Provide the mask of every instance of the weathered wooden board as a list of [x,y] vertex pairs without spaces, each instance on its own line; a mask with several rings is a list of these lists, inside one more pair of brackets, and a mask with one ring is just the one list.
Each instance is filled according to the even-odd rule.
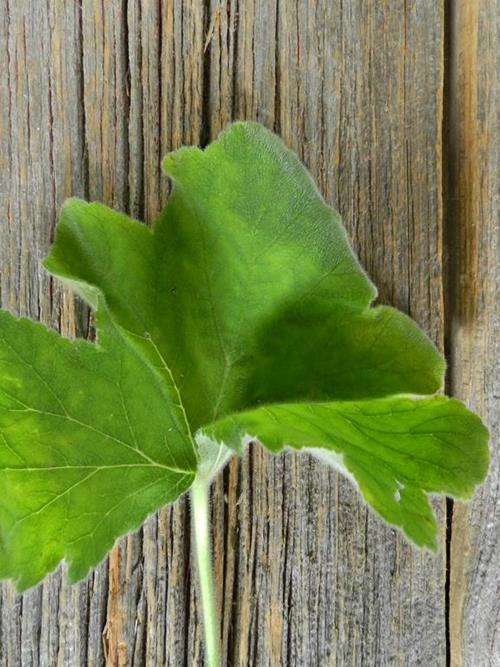
[[500,165],[499,111],[500,93],[499,79],[500,61],[498,45],[500,37],[499,4],[493,0],[478,3],[459,0],[451,16],[454,38],[450,51],[449,97],[461,104],[450,104],[448,148],[450,168],[447,195],[447,243],[450,256],[448,326],[450,332],[451,390],[480,413],[490,428],[492,459],[489,477],[470,505],[454,504],[451,548],[450,615],[451,667],[500,665],[500,468],[499,449],[500,345],[499,307],[500,261],[499,235],[500,223],[499,169]]
[[[162,154],[184,143],[205,143],[234,118],[256,119],[279,132],[307,163],[327,200],[340,209],[353,242],[386,303],[392,303],[413,315],[441,347],[444,343],[442,163],[445,20],[444,4],[428,0],[396,3],[331,0],[287,2],[276,0],[0,0],[0,261],[2,306],[38,318],[70,335],[85,335],[89,330],[88,312],[44,275],[38,263],[48,248],[62,200],[71,194],[97,199],[151,222],[168,197],[168,184],[158,171]],[[437,558],[417,552],[365,510],[348,483],[307,458],[287,456],[273,460],[255,447],[242,462],[233,462],[214,485],[213,508],[218,599],[222,612],[223,651],[227,665],[409,665],[444,666],[447,658],[446,527],[444,502],[436,503],[442,526],[441,552]],[[203,661],[197,603],[190,570],[189,506],[183,501],[151,518],[138,534],[122,539],[108,560],[85,582],[71,589],[59,572],[35,590],[17,598],[9,585],[1,587],[0,665],[201,665]],[[473,512],[478,529],[468,533],[472,558],[465,561],[458,545],[452,571],[451,649],[459,656],[464,631],[464,665],[493,665],[493,643],[483,649],[483,662],[473,662],[475,613],[481,614],[486,639],[494,633],[487,606],[476,595],[494,583],[494,562],[476,565],[494,553],[492,536],[495,485],[493,481]],[[494,303],[485,301],[472,315],[462,343],[452,330],[453,389],[486,411],[480,365],[461,367],[454,364],[467,349],[484,355],[485,333]],[[485,257],[493,261],[491,214],[495,151],[482,135],[477,136],[475,159],[489,155],[488,183],[471,193],[468,179],[460,186],[472,203],[480,193],[481,223],[469,261],[480,240]],[[478,82],[485,126],[492,131],[487,72]],[[490,0],[475,20],[485,25],[495,12]],[[460,127],[474,133],[475,107]],[[481,53],[488,73],[493,51],[483,44]],[[460,238],[466,246],[469,233],[463,213]],[[492,264],[481,267],[493,290]],[[475,386],[463,390],[473,370]]]

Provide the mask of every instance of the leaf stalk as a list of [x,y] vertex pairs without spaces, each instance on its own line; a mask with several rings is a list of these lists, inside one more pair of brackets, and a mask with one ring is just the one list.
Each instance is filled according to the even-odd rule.
[[207,667],[220,667],[221,663],[220,650],[220,630],[219,619],[216,606],[214,578],[213,573],[212,552],[209,513],[209,493],[210,481],[201,478],[196,480],[190,489],[192,503],[191,512],[191,520],[194,538],[194,550],[196,559],[204,629],[206,663]]

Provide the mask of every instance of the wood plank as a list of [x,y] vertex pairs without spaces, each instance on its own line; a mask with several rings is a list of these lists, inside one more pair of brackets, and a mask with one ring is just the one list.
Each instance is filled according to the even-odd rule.
[[[160,164],[164,153],[185,143],[199,143],[201,138],[203,77],[203,34],[205,17],[202,4],[196,1],[170,2],[145,2],[131,0],[127,3],[116,1],[104,3],[84,3],[84,87],[86,127],[86,141],[90,157],[89,196],[151,222],[165,203],[168,192],[168,180],[161,175]],[[104,640],[107,663],[111,665],[176,665],[189,663],[192,649],[201,650],[201,631],[189,609],[194,604],[191,586],[188,503],[184,498],[172,508],[167,508],[147,521],[142,530],[121,540],[109,558],[109,578],[110,582]],[[113,119],[117,113],[121,116],[120,125],[101,131],[103,119]]]
[[[326,2],[289,4],[245,2],[243,6],[214,0],[209,47],[211,134],[231,118],[253,118],[279,130],[286,142],[304,158],[328,200],[339,208],[362,259],[381,290],[381,299],[412,313],[441,347],[443,340],[441,172],[441,148],[443,13],[439,4],[423,2],[394,7],[394,3]],[[274,460],[255,449],[239,471],[230,469],[231,484],[240,486],[239,513],[234,531],[239,538],[237,554],[229,554],[229,568],[236,559],[237,577],[223,569],[231,588],[224,591],[226,604],[233,598],[233,627],[229,630],[229,664],[341,664],[446,664],[444,503],[436,504],[442,521],[442,549],[439,558],[417,553],[364,509],[349,484],[307,459],[291,457]]]
[[[86,333],[85,311],[75,307],[71,296],[52,286],[37,264],[48,248],[59,204],[70,193],[99,199],[151,222],[166,199],[169,186],[158,170],[162,154],[182,144],[206,141],[233,118],[253,118],[277,130],[308,164],[327,199],[339,208],[365,265],[381,289],[381,300],[401,307],[418,319],[439,345],[443,342],[441,167],[443,6],[426,0],[401,4],[330,1],[281,3],[276,0],[229,0],[93,1],[41,4],[34,0],[2,1],[0,58],[9,76],[0,78],[2,98],[10,101],[0,111],[1,205],[9,212],[0,239],[2,304],[73,333]],[[365,510],[347,483],[305,457],[287,456],[273,460],[255,447],[242,462],[234,461],[216,483],[212,497],[218,597],[223,617],[223,652],[230,665],[445,664],[445,549],[437,559],[416,552]],[[109,560],[84,583],[71,589],[57,573],[46,584],[18,599],[8,585],[1,588],[0,665],[101,665],[106,654],[108,664],[200,664],[202,651],[196,596],[192,584],[187,502],[183,501],[148,520],[143,530],[120,541]]]
[[[86,320],[76,316],[73,297],[52,283],[39,261],[46,255],[54,231],[57,212],[64,198],[72,194],[85,196],[83,128],[81,43],[79,7],[77,3],[40,3],[35,0],[1,3],[1,63],[2,107],[0,131],[2,168],[0,190],[2,217],[0,233],[1,298],[2,306],[59,328],[68,335],[86,332]],[[18,665],[96,664],[101,662],[100,641],[88,642],[87,632],[94,637],[100,636],[106,591],[106,573],[96,572],[83,584],[69,588],[60,573],[53,574],[43,585],[21,597],[15,596],[11,586],[3,584],[1,591],[0,664],[14,667]]]
[[500,380],[499,311],[498,289],[500,269],[498,245],[499,203],[498,183],[500,148],[498,129],[498,114],[500,57],[498,50],[500,4],[495,0],[478,3],[461,0],[451,6],[448,157],[450,175],[447,192],[448,245],[450,256],[450,284],[448,309],[452,390],[483,417],[490,429],[492,461],[487,483],[479,489],[472,504],[454,503],[451,550],[450,621],[451,662],[454,667],[497,664],[500,654],[500,637],[498,630],[500,619],[500,506],[497,499],[500,481],[498,385]]

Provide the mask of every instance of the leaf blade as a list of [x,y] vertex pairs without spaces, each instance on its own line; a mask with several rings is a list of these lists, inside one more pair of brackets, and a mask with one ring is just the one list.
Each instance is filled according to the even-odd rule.
[[79,579],[102,559],[119,536],[139,526],[148,515],[163,505],[174,500],[191,485],[197,466],[197,454],[176,402],[176,397],[111,322],[104,324],[105,312],[101,311],[101,341],[99,346],[83,341],[70,341],[29,320],[19,320],[0,310],[0,480],[3,493],[0,507],[0,577],[13,579],[20,591],[36,584],[62,560],[68,561],[70,579]]
[[255,439],[274,454],[281,452],[285,446],[309,452],[339,470],[356,484],[368,504],[389,523],[398,527],[419,546],[435,549],[437,529],[426,494],[441,493],[467,500],[485,476],[488,466],[488,432],[478,417],[469,411],[458,401],[440,396],[421,398],[397,396],[388,398],[353,402],[339,402],[308,404],[272,405],[228,417],[203,429],[208,435],[237,450],[241,440]]
[[[183,148],[167,156],[163,165],[175,184],[167,207],[151,233],[140,224],[95,204],[69,203],[63,213],[52,251],[45,265],[55,275],[67,280],[93,285],[102,292],[116,322],[139,338],[147,332],[180,389],[193,430],[222,416],[266,402],[300,400],[309,401],[379,397],[401,392],[432,393],[441,387],[445,363],[427,337],[407,316],[386,307],[370,308],[377,292],[352,252],[337,213],[323,201],[306,169],[276,136],[254,123],[235,123],[205,149]],[[134,255],[132,266],[124,258]]]

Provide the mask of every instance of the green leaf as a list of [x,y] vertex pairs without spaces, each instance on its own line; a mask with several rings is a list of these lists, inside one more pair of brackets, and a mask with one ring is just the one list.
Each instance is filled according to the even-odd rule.
[[485,476],[488,466],[488,433],[478,417],[466,409],[460,402],[439,396],[419,399],[406,396],[351,402],[273,405],[230,416],[206,429],[206,435],[238,451],[248,441],[257,440],[276,455],[286,446],[309,452],[346,475],[358,487],[367,503],[390,524],[397,526],[418,546],[436,549],[436,524],[426,493],[444,493],[455,498],[468,499]]
[[101,290],[116,321],[141,341],[147,331],[156,349],[171,368],[193,430],[229,413],[267,402],[372,398],[404,392],[432,393],[442,386],[444,363],[432,344],[412,320],[390,307],[369,307],[376,293],[349,246],[337,213],[325,204],[304,167],[276,136],[253,123],[236,123],[205,150],[185,147],[167,157],[163,165],[175,184],[168,207],[151,232],[142,225],[101,205],[72,200],[65,205],[52,253],[44,265],[59,278]]
[[65,559],[68,563],[70,580],[76,581],[102,560],[118,536],[140,526],[148,515],[185,492],[192,483],[197,466],[196,452],[175,390],[166,386],[160,374],[153,370],[110,322],[104,323],[105,311],[101,313],[99,346],[83,341],[70,341],[28,320],[19,320],[0,310],[0,486],[2,493],[0,504],[0,578],[13,578],[20,591],[37,583]]
[[389,522],[402,528],[419,546],[435,546],[436,526],[425,494],[439,492],[466,498],[485,474],[487,463],[486,429],[461,404],[440,397],[410,398],[401,394],[432,394],[442,387],[445,363],[425,334],[406,316],[387,306],[371,306],[377,293],[351,250],[337,213],[325,204],[304,167],[276,136],[254,123],[236,123],[206,149],[184,148],[169,155],[163,164],[174,183],[169,204],[152,229],[100,204],[69,200],[63,210],[52,251],[44,266],[82,296],[95,309],[98,344],[66,340],[36,324],[0,313],[0,576],[14,579],[20,590],[35,584],[64,559],[74,582],[100,561],[118,536],[138,526],[150,513],[184,493],[195,479],[206,483],[227,460],[232,451],[213,439],[223,440],[234,452],[245,435],[258,438],[275,454],[286,444],[298,449],[308,449],[355,480],[368,503]]

